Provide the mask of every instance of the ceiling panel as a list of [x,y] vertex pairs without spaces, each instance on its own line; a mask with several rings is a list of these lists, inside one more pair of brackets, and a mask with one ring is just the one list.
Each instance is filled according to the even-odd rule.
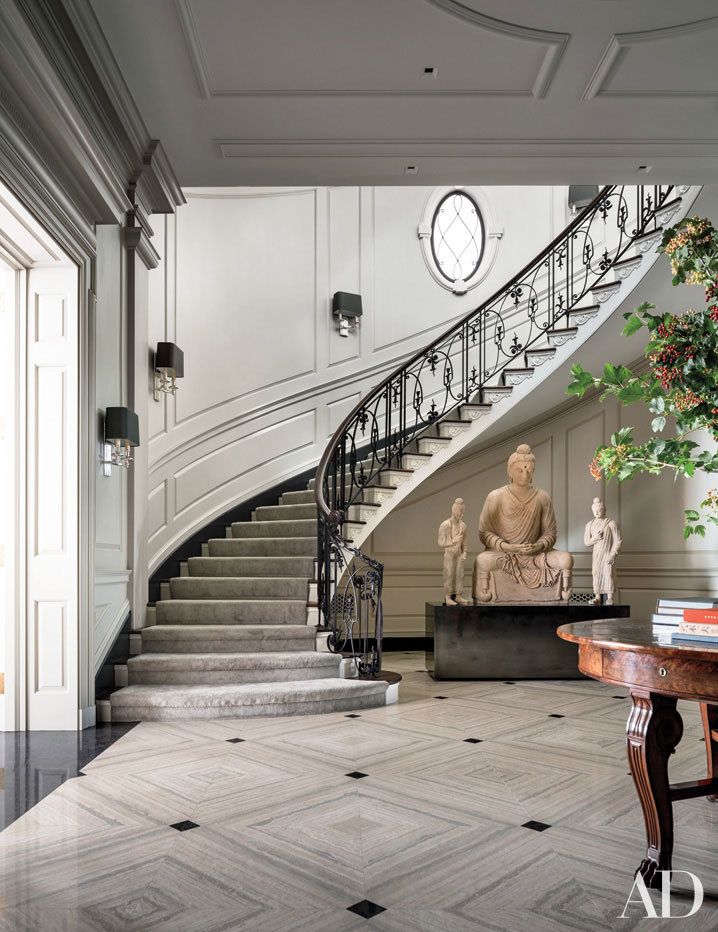
[[[718,58],[715,54],[717,0],[682,0],[680,6],[651,0],[322,0],[89,0],[152,135],[160,139],[183,185],[444,184],[453,182],[495,184],[630,182],[647,179],[638,166],[650,165],[650,180],[665,182],[718,181]],[[436,77],[423,77],[424,67],[437,68]]]

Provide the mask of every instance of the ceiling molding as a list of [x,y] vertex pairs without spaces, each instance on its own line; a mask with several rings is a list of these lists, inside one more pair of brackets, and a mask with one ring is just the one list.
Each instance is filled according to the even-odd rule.
[[644,153],[648,147],[664,147],[689,151],[695,155],[698,147],[706,148],[702,155],[718,155],[718,138],[706,139],[673,138],[669,139],[606,138],[552,139],[520,138],[516,139],[498,138],[494,139],[456,138],[444,137],[440,139],[363,139],[359,140],[337,139],[215,139],[214,144],[221,159],[251,159],[300,158],[315,159],[320,157],[360,159],[377,157],[418,158],[464,158],[488,153],[493,156],[515,155],[518,150],[523,157],[582,156],[593,156],[596,151],[620,150],[619,155]]
[[680,92],[664,90],[638,90],[608,91],[603,88],[615,74],[620,62],[628,53],[633,46],[694,33],[718,27],[718,16],[657,29],[628,33],[617,33],[612,36],[582,95],[582,99],[586,101],[599,97],[668,98],[714,98],[718,95],[714,92]]
[[544,97],[554,76],[566,47],[571,37],[568,33],[551,32],[513,23],[488,16],[455,0],[425,0],[429,4],[481,29],[491,32],[538,43],[548,46],[544,59],[531,90],[531,94],[535,99]]
[[192,8],[191,0],[175,0],[175,6],[201,96],[208,100],[217,98],[290,97],[325,98],[330,97],[446,97],[469,98],[486,97],[541,98],[545,96],[570,38],[570,34],[545,31],[500,20],[478,12],[455,0],[425,0],[432,6],[485,31],[539,44],[546,46],[546,52],[531,87],[524,90],[493,89],[488,90],[480,88],[463,90],[440,89],[426,87],[419,89],[311,89],[282,88],[272,89],[217,88],[213,86],[207,59]]

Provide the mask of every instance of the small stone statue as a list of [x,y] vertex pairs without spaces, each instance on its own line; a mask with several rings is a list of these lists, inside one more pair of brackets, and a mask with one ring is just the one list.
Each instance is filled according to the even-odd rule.
[[462,595],[464,582],[464,568],[466,556],[466,525],[463,519],[465,508],[463,499],[457,498],[452,505],[451,516],[440,525],[438,535],[438,546],[444,549],[443,576],[446,605],[467,604]]
[[550,494],[532,485],[536,458],[528,444],[520,444],[508,460],[509,484],[490,492],[486,499],[479,521],[479,538],[486,549],[477,556],[474,569],[473,594],[475,602],[524,602],[569,601],[572,590],[573,557],[570,553],[554,549],[557,534],[555,514]]
[[601,604],[601,596],[606,595],[605,604],[610,605],[614,604],[615,579],[615,559],[621,547],[622,541],[619,528],[614,520],[606,517],[604,502],[595,497],[592,504],[593,519],[586,524],[584,536],[584,545],[593,547],[592,570],[594,595],[593,604]]

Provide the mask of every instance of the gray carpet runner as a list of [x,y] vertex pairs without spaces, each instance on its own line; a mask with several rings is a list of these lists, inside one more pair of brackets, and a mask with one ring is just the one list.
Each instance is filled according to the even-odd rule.
[[155,622],[142,630],[142,652],[127,661],[127,685],[110,696],[112,721],[150,721],[292,715],[360,709],[386,704],[386,682],[339,678],[341,656],[317,649],[316,628],[307,622],[316,618],[314,575],[315,571],[317,525],[313,491],[285,492],[276,506],[257,507],[252,521],[233,523],[226,539],[212,539],[202,546],[202,556],[190,557],[180,576],[162,585],[162,597],[150,615]]

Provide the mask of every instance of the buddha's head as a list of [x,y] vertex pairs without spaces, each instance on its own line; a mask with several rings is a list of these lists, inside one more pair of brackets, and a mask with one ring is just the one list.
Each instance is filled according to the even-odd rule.
[[591,509],[592,507],[592,512],[595,518],[601,518],[605,517],[605,506],[600,498],[597,497],[593,499]]
[[455,520],[459,520],[464,516],[465,506],[463,498],[456,498],[452,506],[451,513],[452,511],[452,516]]
[[530,446],[526,444],[520,444],[515,452],[511,454],[508,460],[508,474],[510,483],[514,484],[521,487],[526,487],[532,484],[535,467],[535,457],[531,450]]

